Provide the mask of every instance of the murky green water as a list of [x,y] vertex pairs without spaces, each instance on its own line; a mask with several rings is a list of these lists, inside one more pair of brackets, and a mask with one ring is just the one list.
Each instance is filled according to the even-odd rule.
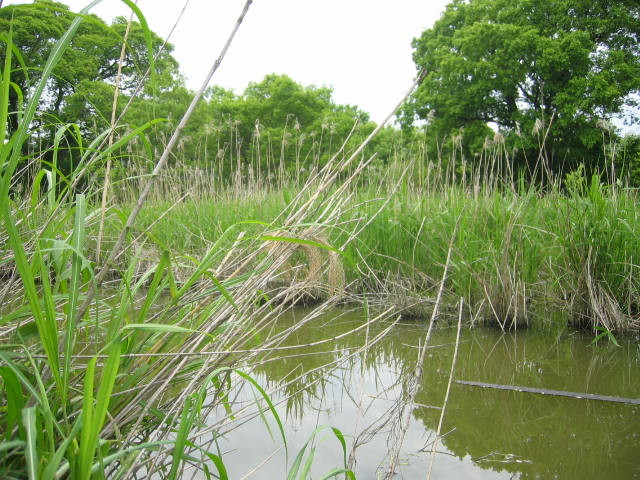
[[[636,479],[640,479],[640,406],[490,389],[452,384],[442,432],[447,432],[438,447],[432,479]],[[298,376],[284,388],[287,394],[299,393],[278,405],[289,444],[289,463],[319,424],[338,427],[346,436],[348,453],[357,439],[355,470],[358,480],[384,478],[390,450],[399,445],[397,400],[403,397],[405,376],[414,369],[420,340],[424,339],[427,327],[414,323],[397,324],[387,336],[364,353],[358,349],[389,325],[381,322],[364,331],[342,337],[336,341],[284,351],[254,369],[254,377],[270,390]],[[455,373],[456,379],[636,398],[640,398],[640,346],[634,339],[622,342],[623,348],[590,345],[591,338],[575,333],[557,339],[539,333],[523,331],[506,335],[492,329],[463,330]],[[424,377],[403,443],[396,478],[422,479],[426,476],[434,434],[442,405],[447,385],[456,335],[454,327],[434,331],[424,366]],[[273,454],[250,478],[269,479],[286,478],[286,460],[274,421],[270,421],[273,440],[261,419],[238,426],[220,446],[231,478],[241,478]],[[298,330],[284,345],[308,344],[347,333],[363,323],[362,313],[336,312],[317,319]],[[340,444],[326,429],[317,436],[313,479],[343,464]],[[278,328],[288,328],[303,312],[280,320]],[[337,368],[325,366],[341,360]]]

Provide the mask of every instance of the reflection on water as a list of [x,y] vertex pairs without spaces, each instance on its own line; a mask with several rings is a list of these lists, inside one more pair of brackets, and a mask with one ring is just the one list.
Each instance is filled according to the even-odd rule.
[[[439,444],[432,479],[478,478],[563,479],[605,478],[610,479],[640,479],[640,406],[489,389],[453,384],[442,431],[447,433]],[[383,339],[365,351],[360,348],[389,325],[380,323],[354,334],[339,337],[363,323],[363,314],[338,312],[315,320],[296,331],[283,345],[307,345],[272,354],[252,370],[254,376],[267,390],[283,388],[273,399],[283,399],[279,406],[289,445],[289,463],[318,425],[338,426],[347,438],[348,450],[356,443],[354,470],[358,479],[383,478],[389,450],[395,447],[394,423],[398,420],[397,400],[403,396],[403,379],[414,368],[420,340],[424,338],[426,327],[415,323],[397,324]],[[640,351],[637,342],[627,341],[622,348],[592,346],[588,337],[572,333],[559,340],[534,332],[523,331],[506,335],[493,330],[467,330],[462,333],[455,375],[456,379],[636,398],[640,397]],[[434,432],[437,426],[452,359],[455,328],[434,331],[426,359],[423,382],[401,450],[401,460],[397,478],[425,478]],[[271,456],[250,478],[286,478],[286,459],[275,425],[271,420],[272,440],[262,420],[258,419],[236,427],[220,445],[231,478],[240,478]],[[318,435],[313,471],[316,477],[342,465],[342,452],[336,439],[326,429]],[[304,311],[279,320],[278,328],[289,328]],[[316,344],[319,340],[337,337],[335,342]],[[255,398],[245,390],[248,401]]]

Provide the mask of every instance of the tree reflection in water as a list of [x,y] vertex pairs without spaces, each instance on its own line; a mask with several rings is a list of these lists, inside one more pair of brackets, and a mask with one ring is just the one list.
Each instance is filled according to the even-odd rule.
[[[390,445],[391,422],[399,415],[405,377],[412,372],[426,327],[416,323],[400,323],[389,329],[382,339],[362,349],[390,325],[384,321],[373,322],[368,328],[347,334],[364,323],[363,313],[337,310],[298,329],[281,344],[285,349],[273,352],[252,368],[253,376],[279,401],[290,450],[295,454],[318,424],[338,427],[347,437],[348,448],[354,448],[354,469],[358,478],[371,479],[383,476]],[[591,478],[628,479],[640,478],[640,415],[639,406],[478,388],[454,384],[447,407],[440,451],[436,458],[433,478]],[[627,341],[621,349],[590,345],[591,338],[572,333],[559,339],[538,332],[522,331],[510,335],[494,330],[463,330],[455,375],[456,379],[628,397],[640,397],[640,372],[637,342]],[[417,396],[411,424],[402,447],[400,478],[421,478],[425,475],[430,447],[447,384],[455,339],[455,327],[435,330],[425,361],[422,387]],[[250,444],[253,467],[280,445],[266,434],[263,421],[256,420],[231,431],[226,446],[238,450],[225,458],[234,478],[249,470],[242,452]],[[342,453],[331,440],[324,444],[320,438],[312,471],[319,475],[341,465]],[[286,470],[284,455],[281,451],[250,478],[284,478]],[[296,312],[279,320],[279,328],[285,329],[296,321]]]

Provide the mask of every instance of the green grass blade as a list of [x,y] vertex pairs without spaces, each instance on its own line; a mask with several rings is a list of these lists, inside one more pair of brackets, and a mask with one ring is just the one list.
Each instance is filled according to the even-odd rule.
[[129,330],[135,330],[152,332],[157,333],[182,333],[187,334],[198,333],[198,331],[175,325],[170,324],[148,323],[140,323],[138,324],[129,324],[122,327],[122,331]]
[[22,448],[27,444],[23,441],[19,440],[13,440],[15,441],[1,442],[0,445],[0,452],[3,452],[11,450],[18,448]]
[[49,170],[41,169],[36,175],[33,180],[31,190],[31,198],[30,205],[32,210],[35,210],[40,200],[40,194],[42,178],[46,177],[48,178],[50,174]]
[[307,448],[311,440],[308,440],[303,446],[298,453],[295,458],[291,468],[287,476],[287,480],[296,480],[297,476],[299,470]]
[[21,388],[19,379],[15,373],[10,367],[5,365],[0,367],[0,377],[3,381],[4,392],[6,400],[6,416],[3,422],[3,427],[5,430],[5,438],[9,440],[14,427],[19,424],[21,413],[26,403],[26,398]]
[[72,356],[73,356],[75,342],[77,319],[75,314],[79,300],[83,259],[81,255],[84,249],[85,237],[85,227],[84,220],[86,213],[85,198],[84,194],[77,194],[76,199],[74,225],[73,233],[71,241],[71,246],[73,250],[70,282],[69,286],[68,303],[68,309],[65,333],[65,342],[63,376],[63,401],[66,402]]
[[213,462],[216,467],[218,472],[218,476],[219,480],[228,480],[228,474],[225,465],[220,456],[213,454],[209,452],[205,452],[205,455]]
[[[102,471],[104,474],[104,467],[127,456],[136,451],[143,450],[155,451],[174,443],[170,441],[159,441],[155,442],[146,442],[142,444],[127,448],[123,448],[103,458],[101,462],[97,462],[91,467],[90,472],[92,475]],[[67,474],[69,473],[71,467],[69,462],[64,462],[55,475],[55,479],[67,478]]]
[[173,451],[171,469],[168,476],[169,480],[175,480],[178,474],[178,470],[182,460],[185,449],[187,438],[193,424],[192,400],[189,395],[185,400],[181,417],[179,430],[178,430]]
[[345,474],[345,477],[351,480],[356,480],[355,474],[350,470],[348,469],[336,469],[329,472],[323,476],[318,479],[320,480],[324,480],[337,477],[338,475]]
[[[306,460],[302,465],[307,448],[316,437],[318,433],[327,428],[326,426],[319,426],[314,431],[298,453],[287,476],[288,480],[304,479],[308,478],[315,454],[316,448],[312,447]],[[341,431],[335,427],[331,427],[332,432],[340,442],[343,454],[343,460],[345,468],[335,469],[326,474],[320,478],[325,479],[335,477],[341,474],[345,474],[345,477],[356,480],[352,471],[346,468],[347,463],[346,450],[346,442]]]
[[144,124],[129,131],[124,135],[116,140],[112,145],[102,147],[98,152],[93,148],[100,144],[96,139],[87,147],[85,156],[81,157],[83,161],[87,160],[90,153],[98,154],[92,159],[96,161],[102,158],[107,158],[107,156],[130,144],[132,139],[139,136],[142,136],[143,132],[150,128],[152,126],[166,120],[160,119],[154,119],[145,123]]
[[2,37],[6,44],[4,64],[2,72],[2,84],[0,88],[0,148],[5,148],[5,141],[7,132],[8,118],[9,95],[10,89],[10,81],[12,62],[12,49],[13,45],[12,38],[13,32],[11,23],[9,27],[9,32],[7,37]]
[[285,453],[287,457],[288,455],[287,444],[286,439],[286,435],[280,418],[269,396],[266,392],[257,382],[257,381],[250,376],[238,370],[234,370],[238,375],[246,380],[252,384],[261,395],[267,404],[273,416],[277,423],[283,442],[285,449]]
[[36,407],[34,406],[23,409],[22,414],[23,425],[26,432],[26,442],[25,457],[28,475],[30,480],[38,480],[38,465],[37,440],[38,434],[36,425],[37,421],[37,414]]
[[98,436],[93,432],[94,424],[94,379],[96,359],[95,357],[89,361],[86,369],[83,402],[82,412],[81,414],[82,422],[79,452],[77,460],[77,465],[80,480],[89,480],[95,445],[94,437]]
[[310,449],[309,454],[305,463],[302,470],[299,479],[304,480],[308,478],[315,454],[316,449],[315,447]]
[[[239,224],[234,224],[227,228],[208,249],[207,252],[195,270],[176,293],[173,299],[178,299],[185,293],[190,290],[194,283],[200,279],[203,274],[213,265],[216,260],[219,260],[219,255],[221,248],[225,241],[227,241],[231,235],[237,228]],[[225,295],[225,292],[230,298],[230,296],[223,286],[222,294]]]
[[121,343],[119,340],[114,340],[111,344],[108,358],[101,377],[101,382],[98,393],[95,416],[99,430],[101,429],[105,421],[109,403],[113,390],[120,363]]
[[135,2],[131,0],[122,0],[135,14],[138,19],[144,35],[147,49],[147,54],[149,63],[151,87],[154,89],[156,72],[155,71],[155,58],[152,46],[152,33],[149,27],[146,19],[142,12]]
[[171,268],[171,261],[169,252],[165,249],[161,255],[158,264],[155,269],[153,277],[149,286],[145,301],[138,314],[138,320],[141,324],[147,317],[147,315],[154,302],[157,301],[158,290],[161,284],[161,281],[164,276],[165,271]]
[[343,463],[346,467],[347,463],[347,448],[345,439],[343,434],[339,429],[335,427],[331,427],[331,429],[334,434],[340,443],[342,448],[343,454]]
[[80,418],[77,419],[72,429],[60,444],[54,454],[49,460],[45,468],[42,473],[41,480],[55,480],[57,477],[56,472],[70,444],[76,437],[81,427],[81,423]]
[[50,368],[58,386],[62,390],[62,382],[60,376],[58,354],[57,327],[55,320],[43,314],[39,294],[35,282],[31,266],[28,262],[23,242],[17,229],[10,211],[10,201],[1,200],[1,212],[6,228],[9,247],[13,251],[15,264],[20,275],[31,310]]
[[40,393],[34,385],[32,385],[28,378],[19,370],[11,359],[7,356],[0,350],[0,359],[6,364],[5,368],[9,368],[27,391],[31,394],[34,399],[40,400]]

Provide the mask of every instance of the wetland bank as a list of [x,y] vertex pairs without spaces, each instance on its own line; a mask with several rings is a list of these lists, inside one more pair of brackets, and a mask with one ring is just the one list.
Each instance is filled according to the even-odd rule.
[[[96,17],[72,15],[62,4],[43,1],[0,9],[4,55],[0,93],[0,277],[0,476],[11,478],[234,478],[249,473],[256,478],[390,478],[394,475],[493,478],[638,478],[638,405],[477,388],[454,382],[460,380],[638,399],[640,309],[638,177],[635,138],[622,138],[605,123],[587,133],[583,151],[561,134],[567,117],[521,112],[528,131],[473,127],[438,139],[435,123],[403,129],[375,125],[357,108],[334,103],[330,88],[302,87],[285,75],[269,75],[240,95],[207,86],[250,7],[248,0],[200,92],[188,92],[175,72],[176,63],[135,7],[136,21],[117,20],[109,27]],[[93,77],[90,70],[101,62],[77,62],[103,47],[104,58],[121,67],[119,76]],[[36,57],[29,48],[34,18],[54,28]],[[430,100],[420,88],[434,79],[419,74],[408,108]],[[458,8],[474,8],[481,0],[450,7],[442,23]]]

